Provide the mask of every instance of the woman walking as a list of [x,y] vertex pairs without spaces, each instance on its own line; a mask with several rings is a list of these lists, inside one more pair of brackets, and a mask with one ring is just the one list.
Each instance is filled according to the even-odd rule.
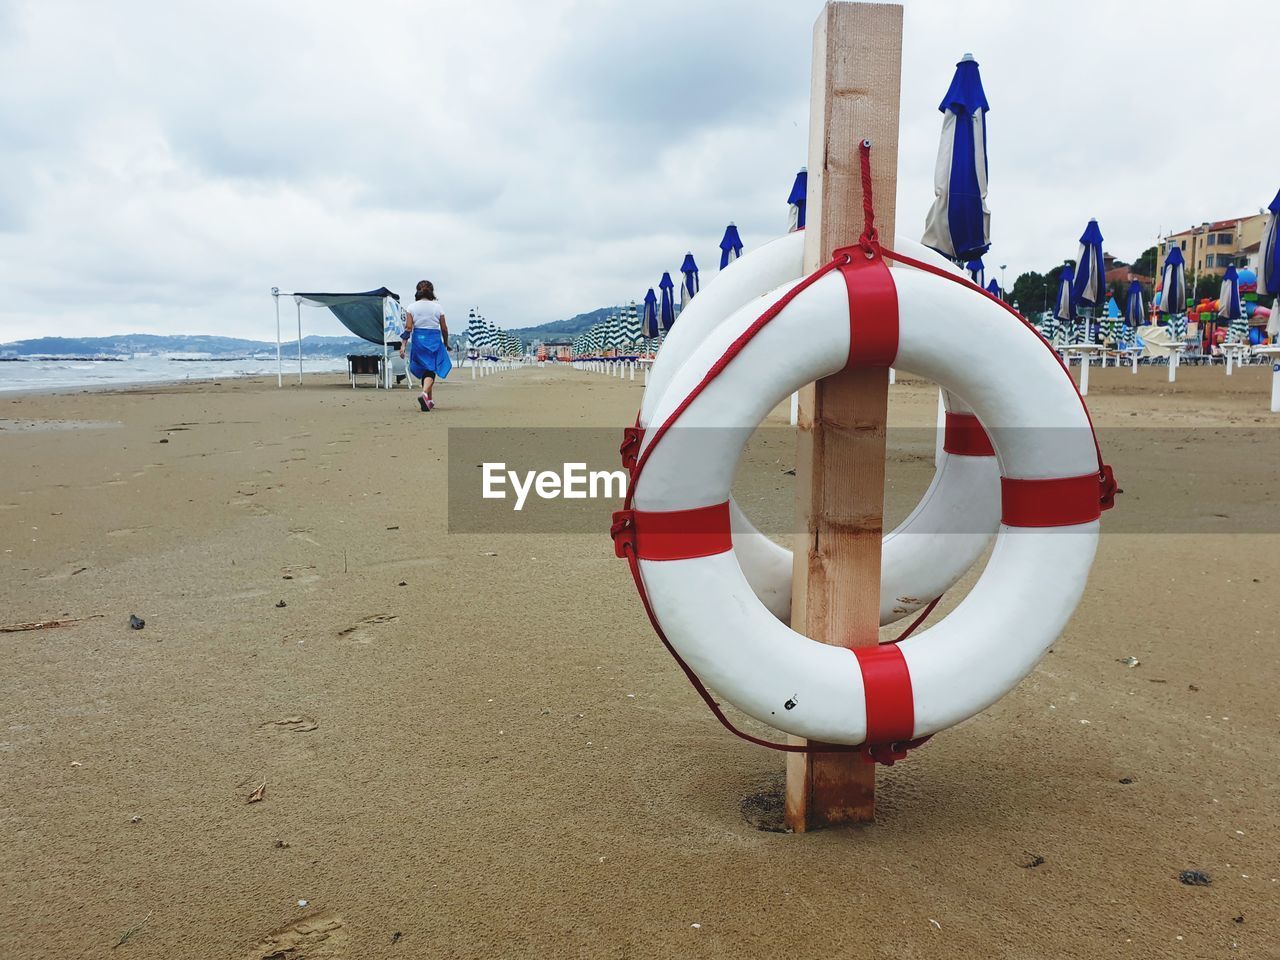
[[408,371],[422,382],[422,392],[416,399],[422,411],[427,412],[434,408],[432,392],[436,377],[445,379],[453,366],[448,352],[449,336],[445,315],[440,304],[436,299],[433,284],[424,280],[417,284],[414,304],[406,313],[406,328],[400,351],[402,358],[408,348]]

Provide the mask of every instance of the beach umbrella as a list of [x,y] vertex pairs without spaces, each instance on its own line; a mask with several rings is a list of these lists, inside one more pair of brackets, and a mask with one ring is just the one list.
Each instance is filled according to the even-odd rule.
[[1170,317],[1185,313],[1186,307],[1186,298],[1185,261],[1180,246],[1173,242],[1166,258],[1162,274],[1162,287],[1160,311]]
[[1126,300],[1124,315],[1126,322],[1135,330],[1146,324],[1146,314],[1141,283],[1137,280],[1133,280],[1130,284]]
[[987,184],[986,115],[989,111],[976,60],[967,52],[957,65],[951,84],[939,107],[944,117],[934,177],[935,200],[927,216],[922,242],[955,260],[973,259],[986,252],[990,245],[990,215],[986,206]]
[[1162,272],[1162,288],[1159,309],[1164,316],[1171,335],[1178,340],[1184,339],[1187,331],[1185,261],[1179,245],[1173,244],[1169,250]]
[[1107,301],[1103,326],[1107,336],[1112,340],[1117,342],[1121,339],[1122,333],[1121,311],[1114,297],[1109,297]]
[[1229,322],[1229,340],[1238,343],[1246,343],[1248,339],[1248,320],[1242,308],[1239,278],[1237,268],[1233,265],[1227,268],[1223,276],[1219,299],[1218,317]]
[[[1280,295],[1280,191],[1268,208],[1268,216],[1260,242],[1260,268],[1258,272],[1258,293],[1265,295]],[[1276,311],[1273,306],[1272,317],[1276,317]],[[1275,305],[1280,307],[1280,301]]]
[[986,291],[998,299],[1002,299],[1002,292],[999,285],[999,282],[993,277],[986,286]]
[[675,321],[674,301],[673,292],[674,285],[669,272],[664,272],[659,283],[660,295],[659,318],[664,331],[670,330]]
[[692,297],[699,292],[699,271],[691,251],[685,257],[680,269],[682,276],[680,291],[680,303],[681,309],[687,306]]
[[1069,341],[1073,337],[1075,324],[1074,303],[1072,288],[1074,272],[1071,264],[1066,264],[1062,269],[1058,293],[1053,314],[1054,318],[1058,323],[1059,330],[1064,330]]
[[731,262],[741,255],[743,247],[738,231],[734,223],[730,222],[720,243],[721,254],[720,263],[720,269],[724,269]]
[[1096,219],[1091,219],[1080,239],[1080,244],[1073,284],[1073,298],[1077,302],[1094,308],[1102,303],[1105,296],[1105,271],[1102,246],[1103,238]]
[[979,286],[985,286],[985,267],[980,257],[969,261],[965,265],[965,269],[969,274],[972,281]]
[[656,305],[657,301],[653,288],[649,288],[643,300],[644,306],[642,327],[646,338],[655,340],[660,334]]
[[807,182],[807,168],[802,167],[796,176],[788,199],[789,209],[789,221],[788,232],[804,229],[806,224]]

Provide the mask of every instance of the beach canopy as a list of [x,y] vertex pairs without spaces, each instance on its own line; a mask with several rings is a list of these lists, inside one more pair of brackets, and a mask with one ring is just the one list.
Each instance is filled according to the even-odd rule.
[[1080,239],[1080,244],[1073,284],[1073,299],[1094,308],[1101,303],[1105,294],[1105,271],[1102,246],[1103,238],[1096,219],[1091,219]]
[[986,287],[987,292],[998,298],[1002,298],[1002,293],[998,281],[993,277],[989,282]]
[[398,295],[384,287],[376,290],[358,293],[293,293],[295,302],[315,307],[327,307],[350,332],[364,340],[380,345],[384,344],[384,299],[389,298],[399,301]]
[[670,330],[675,321],[674,300],[673,291],[674,285],[669,272],[664,272],[659,283],[660,297],[659,317],[664,331]]
[[927,216],[922,242],[954,260],[972,259],[986,252],[990,245],[990,215],[986,205],[988,167],[986,144],[986,115],[989,110],[976,60],[967,52],[957,65],[951,84],[938,109],[943,113],[943,124],[934,177],[935,200]]
[[693,296],[699,292],[699,271],[691,251],[685,257],[680,269],[682,276],[680,291],[680,304],[682,309],[687,306]]
[[1126,304],[1124,313],[1126,322],[1135,329],[1146,324],[1146,312],[1144,307],[1142,285],[1138,280],[1133,280],[1130,284],[1126,299]]
[[807,168],[802,167],[796,176],[788,198],[789,212],[789,220],[788,233],[805,228],[806,222],[807,187]]
[[[1258,275],[1258,293],[1265,295],[1280,295],[1280,191],[1268,208],[1268,216],[1260,243],[1260,267]],[[1276,311],[1273,307],[1273,318]]]
[[643,300],[644,305],[642,326],[645,338],[656,339],[660,333],[656,308],[657,298],[652,287],[647,290]]
[[730,222],[719,245],[721,250],[720,269],[724,269],[731,262],[741,255],[743,247],[738,231],[734,223]]
[[978,258],[969,261],[965,264],[965,268],[968,272],[972,281],[979,286],[985,286],[985,268],[982,260]]
[[1185,312],[1186,302],[1185,260],[1180,247],[1177,243],[1172,243],[1163,268],[1161,300],[1159,310],[1166,315],[1175,315]]

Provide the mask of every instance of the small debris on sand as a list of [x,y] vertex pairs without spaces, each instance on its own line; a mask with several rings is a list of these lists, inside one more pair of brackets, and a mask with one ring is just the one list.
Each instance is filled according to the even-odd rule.
[[1185,885],[1196,886],[1206,886],[1211,885],[1212,881],[1208,874],[1198,870],[1186,870],[1179,873],[1178,878],[1181,883]]
[[251,803],[261,802],[265,797],[266,780],[264,780],[261,785],[256,788],[249,796],[246,802]]
[[285,608],[287,605],[286,600],[280,599],[275,606],[278,608]]
[[136,615],[131,614],[128,623],[130,628],[134,630],[142,630],[145,626],[145,620],[136,616]]
[[1019,865],[1026,869],[1032,869],[1044,864],[1046,860],[1042,855],[1031,855],[1027,861]]
[[1123,658],[1119,658],[1116,662],[1123,664],[1131,668],[1137,667],[1141,663],[1136,657],[1128,656]]

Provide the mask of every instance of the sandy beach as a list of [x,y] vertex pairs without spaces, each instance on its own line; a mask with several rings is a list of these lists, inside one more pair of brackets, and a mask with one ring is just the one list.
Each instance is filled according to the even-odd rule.
[[[1,626],[74,618],[66,626],[0,632],[1,958],[730,958],[1035,958],[1280,957],[1280,755],[1276,691],[1280,679],[1280,417],[1267,415],[1268,369],[1183,368],[1172,386],[1161,368],[1092,370],[1089,403],[1125,494],[1108,516],[1089,591],[1053,652],[1003,701],[880,773],[875,825],[792,836],[776,830],[783,760],[723,732],[651,633],[624,564],[613,556],[603,501],[598,533],[450,533],[448,431],[455,427],[622,427],[638,407],[642,383],[536,366],[471,382],[460,371],[438,390],[439,409],[422,416],[404,391],[351,390],[339,374],[280,390],[267,378],[0,399]],[[739,479],[744,503],[784,523],[793,508],[789,446],[778,429],[753,447]],[[887,500],[890,517],[902,517],[931,476],[931,440],[894,448]],[[935,388],[904,376],[890,392],[894,427],[932,425]],[[1179,882],[1192,869],[1211,878],[1205,887]]]

